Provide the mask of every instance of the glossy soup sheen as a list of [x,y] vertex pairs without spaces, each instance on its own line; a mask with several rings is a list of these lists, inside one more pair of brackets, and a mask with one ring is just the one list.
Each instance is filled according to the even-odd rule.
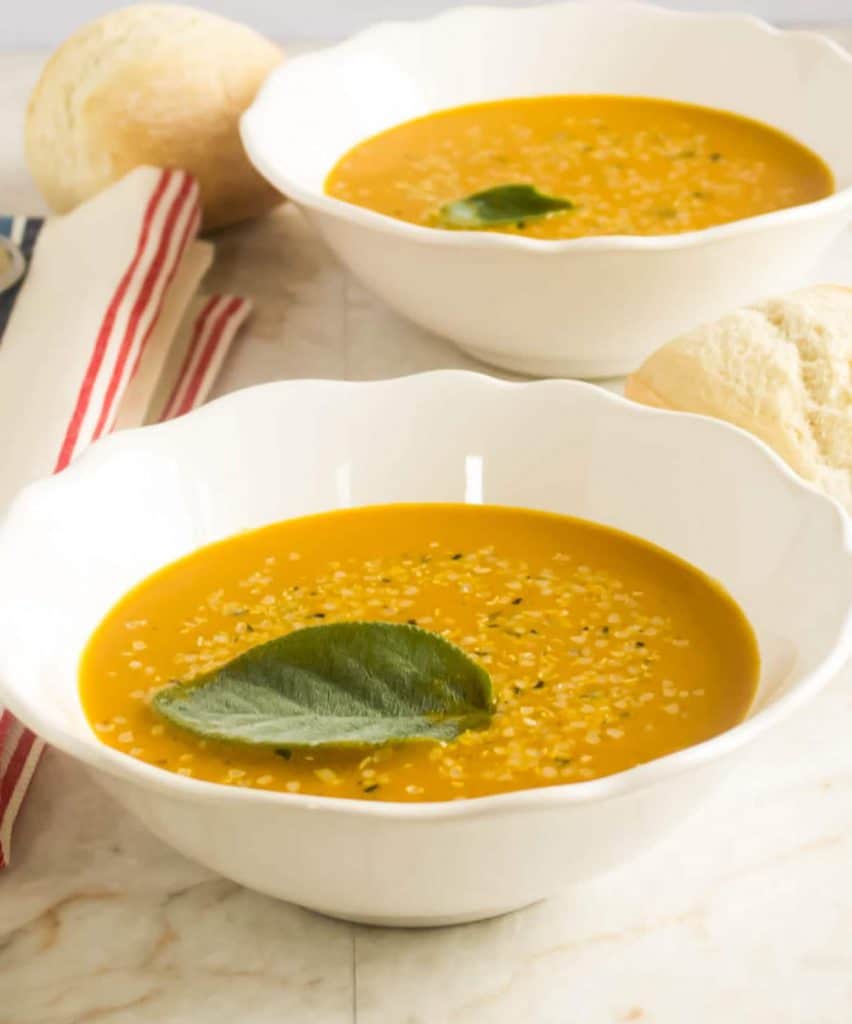
[[[156,573],[124,597],[96,630],[81,663],[81,694],[86,715],[100,740],[134,757],[181,774],[232,785],[375,800],[445,800],[590,779],[616,772],[712,737],[743,719],[755,691],[759,661],[753,632],[737,605],[719,586],[681,560],[628,535],[576,519],[504,507],[429,504],[368,507],[286,521],[206,547]],[[412,743],[376,748],[291,751],[288,756],[204,741],[161,721],[147,701],[161,685],[219,666],[251,646],[300,627],[339,620],[409,621],[449,637],[490,672],[499,704],[491,725],[446,744]]]
[[816,153],[774,128],[729,112],[666,100],[607,95],[568,95],[494,101],[441,111],[394,127],[353,147],[334,167],[325,184],[330,195],[413,224],[437,227],[440,206],[499,185],[525,183],[575,203],[574,209],[502,227],[487,228],[541,239],[558,239],[600,235],[661,235],[701,229],[823,198],[835,190],[831,171]]

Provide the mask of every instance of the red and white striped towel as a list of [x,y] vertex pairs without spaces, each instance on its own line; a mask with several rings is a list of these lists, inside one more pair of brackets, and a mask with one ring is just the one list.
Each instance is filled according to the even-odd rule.
[[150,423],[167,420],[184,414],[197,406],[208,393],[219,373],[228,347],[222,343],[240,324],[249,311],[243,298],[230,295],[199,296],[193,302],[187,328],[169,353],[169,363],[161,378],[161,386],[153,396],[146,421]]
[[[187,412],[205,401],[235,333],[251,309],[247,299],[226,295],[195,296],[198,285],[212,258],[212,246],[196,240],[200,217],[197,183],[183,171],[140,168],[68,215],[34,227],[33,218],[0,218],[0,230],[22,246],[30,262],[24,283],[0,302],[0,429],[5,440],[0,503],[31,479],[64,469],[88,444],[114,429],[154,422]],[[12,828],[41,752],[42,742],[0,707],[0,869],[8,863]]]

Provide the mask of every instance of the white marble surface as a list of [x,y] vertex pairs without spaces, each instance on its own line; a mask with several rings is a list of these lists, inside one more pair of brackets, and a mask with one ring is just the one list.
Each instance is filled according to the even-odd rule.
[[[670,839],[639,861],[529,910],[484,924],[408,934],[346,925],[264,898],[213,876],[165,847],[109,802],[75,763],[52,751],[42,762],[16,834],[13,867],[0,876],[0,1024],[282,1024],[740,1024],[850,1024],[852,1010],[852,667],[794,720],[755,747],[721,791]],[[223,373],[220,392],[279,377],[385,377],[437,367],[474,365],[449,344],[408,326],[367,296],[331,259],[292,210],[258,225],[220,236],[217,282],[255,295],[259,308]],[[24,171],[18,140],[26,95],[41,63],[35,57],[2,57],[0,66],[0,207],[32,212],[40,207]],[[813,277],[852,282],[852,236],[847,236]]]

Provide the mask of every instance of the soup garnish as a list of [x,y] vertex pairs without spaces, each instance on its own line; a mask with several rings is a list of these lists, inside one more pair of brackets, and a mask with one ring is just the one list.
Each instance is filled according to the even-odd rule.
[[214,671],[190,682],[171,684],[153,695],[152,708],[174,724],[204,737],[259,746],[317,747],[327,745],[364,745],[417,740],[452,740],[468,729],[487,726],[494,704],[490,678],[485,670],[444,638],[412,625],[380,622],[343,622],[300,629],[253,647]]
[[516,223],[546,216],[549,214],[573,209],[573,204],[568,200],[545,195],[532,186],[523,184],[515,184],[495,187],[444,205],[438,213],[442,226],[464,229],[468,229]]
[[[816,200],[834,192],[832,172],[815,152],[773,127],[730,112],[663,99],[606,95],[562,95],[500,100],[439,111],[396,126],[359,143],[341,158],[326,179],[326,192],[334,197],[404,221],[433,228],[475,228],[553,239],[601,235],[661,235],[701,229]],[[512,217],[494,216],[497,205],[511,197],[515,202]],[[568,205],[545,210],[536,196]]]
[[[554,514],[505,507],[444,504],[412,504],[358,508],[281,522],[204,547],[154,574],[128,593],[97,626],[81,661],[80,681],[83,709],[97,736],[107,745],[165,770],[227,785],[376,800],[436,801],[582,781],[618,772],[712,737],[743,719],[757,686],[758,658],[754,634],[739,607],[723,589],[688,563],[637,538],[593,523]],[[465,653],[449,660],[457,668],[475,726],[435,741],[406,742],[397,738],[364,746],[305,746],[297,736],[266,736],[270,743],[228,742],[181,728],[157,712],[169,698],[263,657],[263,651],[302,642],[313,626],[357,622],[374,632],[385,622]],[[446,678],[448,664],[441,660],[431,679]],[[369,672],[370,656],[358,656]],[[491,678],[493,709],[485,680]]]

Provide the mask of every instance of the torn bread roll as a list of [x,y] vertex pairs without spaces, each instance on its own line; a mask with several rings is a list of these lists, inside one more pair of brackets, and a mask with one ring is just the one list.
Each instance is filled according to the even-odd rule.
[[654,353],[627,381],[625,394],[633,400],[658,407],[709,415],[744,428],[766,442],[799,474],[852,511],[852,288],[822,284],[748,307],[680,336]]

